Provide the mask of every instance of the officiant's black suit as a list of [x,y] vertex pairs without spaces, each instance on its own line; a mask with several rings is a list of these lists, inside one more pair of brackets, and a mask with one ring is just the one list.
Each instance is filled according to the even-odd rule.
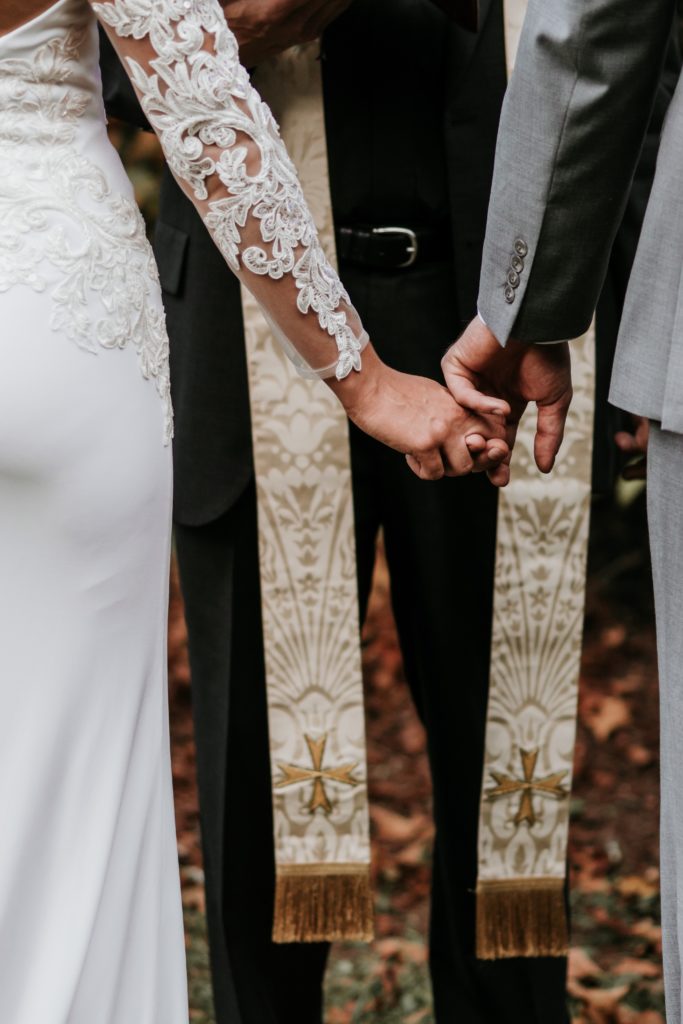
[[[321,1024],[321,984],[327,953],[326,946],[274,946],[270,940],[274,886],[271,803],[251,436],[239,289],[194,210],[167,173],[163,184],[155,245],[168,314],[175,413],[176,540],[189,629],[210,936],[218,1024]],[[331,182],[342,277],[380,355],[395,368],[440,379],[440,357],[474,313],[498,118],[506,83],[502,0],[482,0],[479,35],[460,30],[428,0],[358,0],[324,34],[323,69]],[[351,428],[361,607],[368,599],[378,529],[383,528],[392,581],[392,597],[410,688],[428,734],[436,823],[431,930],[431,968],[438,1024],[564,1024],[565,961],[559,959],[480,962],[474,956],[476,841],[487,695],[497,499],[495,490],[481,477],[425,483],[411,475],[403,458]],[[418,259],[407,268],[406,235],[399,231],[381,253],[367,229],[393,226],[418,233]],[[105,77],[110,109],[134,119],[120,84],[116,93],[113,72]]]

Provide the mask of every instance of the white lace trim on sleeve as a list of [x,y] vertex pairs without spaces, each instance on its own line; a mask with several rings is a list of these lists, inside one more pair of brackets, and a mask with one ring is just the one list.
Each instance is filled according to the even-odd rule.
[[[361,329],[356,335],[347,317],[351,302],[338,276],[326,258],[294,168],[269,109],[252,86],[246,71],[240,64],[237,44],[217,0],[110,0],[92,5],[100,18],[122,38],[149,39],[153,52],[146,71],[136,59],[126,58],[147,117],[160,138],[169,165],[176,176],[186,182],[198,201],[208,201],[204,220],[231,269],[244,278],[243,271],[277,280],[291,274],[296,286],[296,305],[301,314],[316,313],[321,330],[336,341],[338,355],[335,363],[311,372],[316,375],[344,377],[361,367],[360,353],[368,337]],[[207,180],[216,176],[224,188],[207,190]],[[267,310],[270,319],[280,323],[277,310]]]

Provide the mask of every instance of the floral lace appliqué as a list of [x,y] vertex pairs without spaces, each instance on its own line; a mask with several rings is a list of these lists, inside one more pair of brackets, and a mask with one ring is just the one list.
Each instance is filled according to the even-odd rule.
[[[198,200],[208,199],[207,179],[216,175],[226,188],[220,198],[210,200],[205,222],[230,267],[238,273],[241,265],[252,273],[277,280],[290,273],[297,285],[297,307],[301,313],[315,312],[322,330],[337,342],[336,376],[341,379],[361,367],[360,352],[363,340],[354,334],[341,304],[351,304],[338,276],[325,256],[293,166],[270,111],[250,83],[247,72],[240,66],[237,43],[216,0],[111,0],[93,5],[100,18],[121,37],[149,38],[156,56],[149,62],[154,74],[148,74],[137,61],[127,57],[129,70],[147,116],[161,140],[168,163],[176,176],[187,183]],[[261,244],[243,245],[243,234],[250,217],[258,221]],[[253,148],[244,144],[248,139],[258,148],[258,168],[253,168]]]
[[[133,201],[111,191],[103,172],[74,146],[78,123],[93,96],[75,83],[84,32],[77,29],[38,48],[31,60],[0,59],[0,292],[21,283],[40,293],[50,287],[53,306],[51,325],[88,352],[134,346],[144,377],[153,380],[165,406],[165,435],[167,442],[172,435],[168,341],[162,307],[151,298],[158,287],[158,273],[139,210]],[[91,295],[98,295],[103,316],[93,317]],[[57,268],[60,280],[55,284],[48,268]]]

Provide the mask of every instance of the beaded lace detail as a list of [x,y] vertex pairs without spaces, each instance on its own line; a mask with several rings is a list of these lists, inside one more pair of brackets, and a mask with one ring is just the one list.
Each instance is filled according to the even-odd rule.
[[[168,340],[162,308],[149,297],[158,291],[158,274],[141,215],[134,201],[111,191],[103,171],[81,153],[75,143],[79,121],[92,97],[78,85],[79,57],[86,32],[80,28],[45,43],[29,59],[14,58],[0,60],[0,293],[20,283],[40,293],[49,289],[52,301],[51,325],[88,352],[134,346],[144,377],[153,380],[165,406],[165,434],[168,441],[172,433]],[[94,319],[92,296],[97,295],[102,315]],[[50,269],[59,270],[59,281],[55,284]]]
[[[147,39],[155,55],[146,63],[126,55],[130,75],[139,93],[145,113],[160,139],[168,162],[175,175],[187,185],[197,201],[206,201],[204,220],[231,269],[251,288],[246,272],[278,281],[290,274],[296,285],[296,306],[301,314],[315,313],[323,333],[336,341],[338,353],[334,369],[339,380],[361,367],[360,353],[367,336],[360,330],[356,333],[349,322],[350,300],[323,251],[295,171],[270,110],[260,98],[239,61],[237,44],[217,0],[109,0],[92,4],[97,14],[120,38]],[[282,324],[277,310],[265,309],[271,320]]]

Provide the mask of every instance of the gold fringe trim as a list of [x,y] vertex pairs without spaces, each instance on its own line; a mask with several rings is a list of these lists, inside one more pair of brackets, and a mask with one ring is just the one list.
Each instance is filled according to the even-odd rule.
[[569,938],[564,880],[553,878],[520,879],[508,881],[480,881],[477,887],[477,958],[485,960],[492,960],[517,957],[558,957],[568,955]]
[[374,937],[374,911],[369,866],[342,864],[279,865],[277,872],[273,938],[275,943],[313,942],[347,940],[370,942]]

